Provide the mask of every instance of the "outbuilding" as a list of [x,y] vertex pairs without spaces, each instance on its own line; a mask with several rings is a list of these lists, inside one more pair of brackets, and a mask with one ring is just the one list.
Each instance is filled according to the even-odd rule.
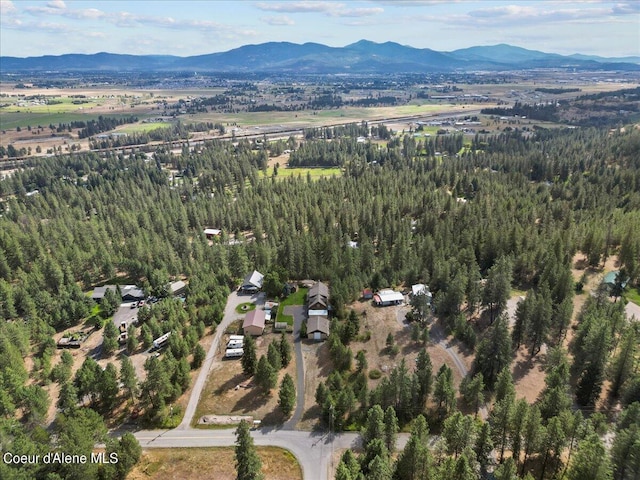
[[328,337],[330,329],[330,323],[326,316],[319,316],[315,315],[308,318],[307,325],[307,338],[319,341],[324,340]]
[[262,335],[264,330],[266,321],[265,316],[265,310],[256,309],[247,313],[244,320],[243,325],[243,331],[245,335],[249,335],[258,336]]
[[373,299],[376,306],[385,306],[398,305],[404,302],[404,296],[401,292],[397,292],[390,289],[379,290],[374,296]]

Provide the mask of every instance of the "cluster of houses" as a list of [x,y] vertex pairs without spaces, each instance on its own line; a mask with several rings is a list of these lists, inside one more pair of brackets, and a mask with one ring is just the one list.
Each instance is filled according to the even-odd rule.
[[326,339],[329,336],[330,324],[328,317],[329,313],[329,289],[327,285],[321,282],[317,282],[309,288],[307,295],[308,314],[307,327],[307,338],[318,341]]

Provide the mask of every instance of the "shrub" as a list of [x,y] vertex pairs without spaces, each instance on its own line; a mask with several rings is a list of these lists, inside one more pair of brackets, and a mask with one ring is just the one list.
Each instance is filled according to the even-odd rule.
[[381,378],[382,374],[379,370],[375,369],[371,369],[373,370],[370,370],[368,375],[370,379],[375,380]]

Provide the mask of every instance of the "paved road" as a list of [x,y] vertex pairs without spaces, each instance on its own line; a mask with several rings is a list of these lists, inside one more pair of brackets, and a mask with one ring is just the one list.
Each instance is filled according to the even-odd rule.
[[296,386],[296,408],[291,418],[283,424],[283,429],[288,430],[294,430],[296,425],[302,417],[304,409],[305,390],[304,371],[304,362],[302,352],[302,344],[300,336],[300,331],[303,323],[307,315],[305,306],[287,306],[284,310],[284,314],[293,316],[294,320],[294,347],[296,358],[296,375],[297,379]]
[[263,294],[245,295],[240,295],[236,292],[232,292],[228,297],[222,321],[217,327],[214,336],[213,340],[199,374],[192,390],[183,420],[177,428],[179,430],[185,430],[189,429],[195,413],[197,405],[214,361],[220,361],[220,358],[216,359],[217,352],[220,340],[225,331],[230,324],[237,319],[242,318],[235,310],[237,306],[243,303],[251,301],[259,305],[264,304],[264,298]]

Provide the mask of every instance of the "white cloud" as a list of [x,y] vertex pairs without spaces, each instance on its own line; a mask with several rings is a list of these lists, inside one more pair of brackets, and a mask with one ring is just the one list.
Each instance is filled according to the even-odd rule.
[[54,0],[47,3],[47,6],[51,8],[63,10],[67,8],[65,2],[62,0]]
[[266,11],[293,13],[321,13],[333,17],[359,17],[376,15],[385,11],[380,7],[368,7],[348,8],[344,3],[332,2],[299,1],[297,2],[269,3],[263,1],[255,4],[256,8]]
[[5,15],[9,15],[17,12],[17,9],[11,0],[0,0],[0,15],[4,16]]
[[275,3],[259,2],[254,5],[259,9],[265,11],[283,12],[292,13],[329,13],[335,10],[344,8],[344,4],[340,3],[330,2],[304,1],[296,1],[298,2]]
[[285,15],[281,16],[260,17],[260,20],[270,25],[277,26],[288,26],[295,25],[295,22],[290,18]]

